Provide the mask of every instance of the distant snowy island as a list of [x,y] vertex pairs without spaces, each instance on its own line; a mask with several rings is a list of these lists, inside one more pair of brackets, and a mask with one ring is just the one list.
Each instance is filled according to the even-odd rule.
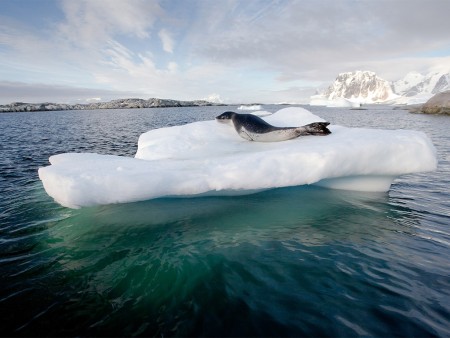
[[135,98],[130,98],[126,99],[118,99],[107,102],[99,102],[84,104],[72,104],[50,103],[49,102],[43,103],[33,103],[15,102],[4,105],[0,105],[0,112],[15,112],[48,111],[73,110],[84,110],[107,109],[121,109],[144,108],[175,107],[215,106],[221,106],[221,103],[214,103],[204,100],[184,101],[168,99],[151,98],[147,100]]

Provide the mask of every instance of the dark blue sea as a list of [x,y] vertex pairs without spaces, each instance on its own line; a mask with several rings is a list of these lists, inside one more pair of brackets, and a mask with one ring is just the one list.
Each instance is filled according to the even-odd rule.
[[[373,336],[378,337],[450,337],[450,117],[414,114],[381,106],[372,106],[367,110],[315,107],[307,108],[335,124],[356,127],[421,130],[428,134],[437,148],[439,163],[437,172],[402,176],[396,180],[388,193],[362,193],[332,190],[310,186],[282,188],[246,196],[161,199],[125,204],[100,206],[73,210],[62,207],[47,196],[37,174],[38,167],[48,165],[48,156],[66,152],[88,152],[134,156],[139,135],[151,129],[209,119],[233,107],[211,107],[12,113],[0,113],[0,336],[286,336],[331,337]],[[277,111],[281,106],[263,106],[264,110]]]

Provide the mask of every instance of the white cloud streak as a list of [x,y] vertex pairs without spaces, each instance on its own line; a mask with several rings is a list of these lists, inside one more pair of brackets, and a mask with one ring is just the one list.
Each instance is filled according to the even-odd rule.
[[159,31],[158,35],[160,38],[163,46],[163,50],[169,53],[173,53],[174,45],[174,41],[171,36],[169,32],[165,29],[163,29]]
[[65,16],[65,21],[60,24],[58,28],[63,37],[70,39],[75,45],[87,46],[93,44],[97,44],[108,39],[116,34],[135,36],[142,39],[149,37],[151,28],[157,19],[162,13],[160,6],[156,1],[135,0],[79,0],[75,1],[69,0],[63,0],[61,3]]

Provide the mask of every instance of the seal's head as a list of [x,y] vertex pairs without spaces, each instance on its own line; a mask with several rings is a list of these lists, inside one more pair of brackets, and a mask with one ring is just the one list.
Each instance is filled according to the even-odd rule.
[[229,111],[228,111],[216,117],[216,121],[226,123],[231,122],[233,116],[237,114],[236,113]]

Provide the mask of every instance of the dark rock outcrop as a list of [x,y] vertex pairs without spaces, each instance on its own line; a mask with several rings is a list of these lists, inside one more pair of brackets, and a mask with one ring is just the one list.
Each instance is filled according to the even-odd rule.
[[450,115],[450,90],[449,90],[442,92],[435,95],[431,98],[420,108],[420,112],[428,114],[446,114]]

